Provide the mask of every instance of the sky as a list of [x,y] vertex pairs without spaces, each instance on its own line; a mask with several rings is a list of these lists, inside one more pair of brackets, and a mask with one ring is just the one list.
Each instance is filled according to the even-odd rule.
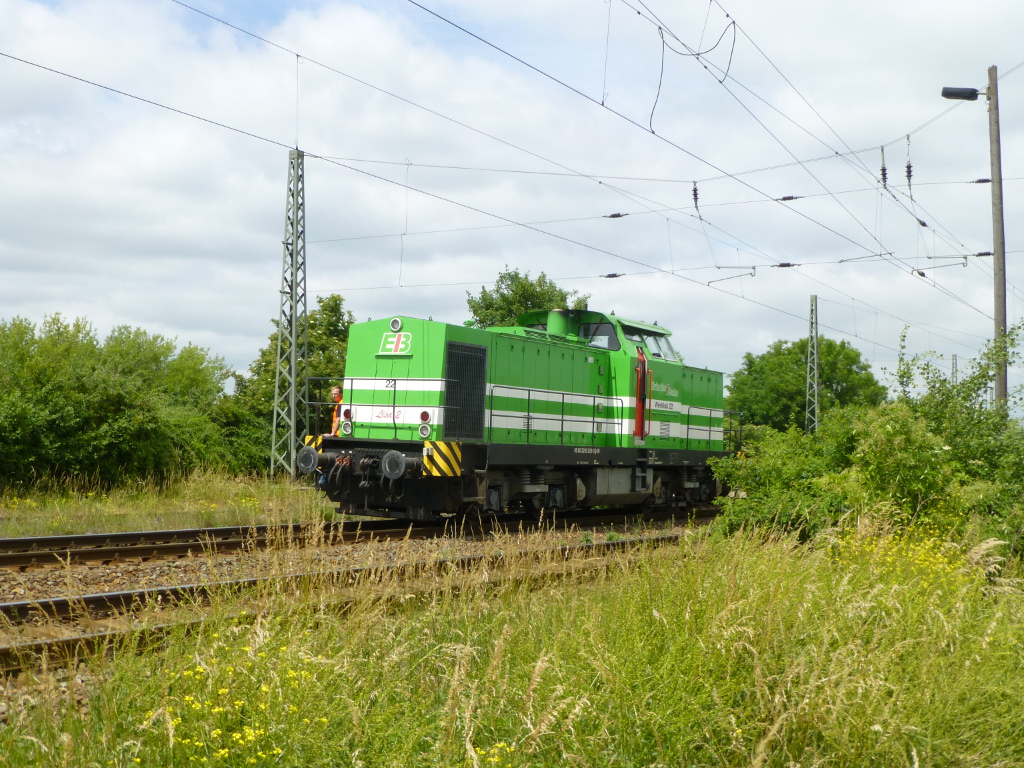
[[[38,324],[53,314],[88,320],[101,338],[121,324],[203,347],[243,373],[267,342],[280,302],[289,149],[304,151],[308,307],[337,292],[358,320],[404,315],[461,324],[470,316],[465,302],[509,266],[588,296],[590,308],[665,326],[688,364],[731,373],[776,340],[807,337],[811,297],[816,295],[820,335],[852,343],[887,385],[902,342],[910,353],[934,353],[939,366],[964,368],[993,334],[992,257],[992,210],[990,174],[989,120],[984,92],[976,103],[943,100],[942,86],[986,87],[988,67],[998,66],[1009,323],[1024,314],[1024,95],[1024,4],[1007,0],[945,1],[859,2],[728,0],[527,0],[503,4],[477,0],[244,2],[240,0],[0,0],[0,323],[20,316]],[[1013,366],[1010,389],[1024,380]]]

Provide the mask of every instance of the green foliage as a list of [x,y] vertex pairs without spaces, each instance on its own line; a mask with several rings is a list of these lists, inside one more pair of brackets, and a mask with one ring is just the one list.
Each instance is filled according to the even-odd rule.
[[514,326],[518,316],[531,310],[547,310],[560,308],[581,310],[586,309],[589,295],[577,296],[578,291],[567,291],[560,288],[542,272],[536,279],[531,279],[529,273],[521,274],[518,269],[509,269],[507,265],[499,275],[493,290],[482,287],[479,295],[475,296],[467,291],[467,302],[477,327],[504,326]]
[[816,436],[807,435],[794,426],[782,433],[769,427],[756,427],[745,431],[743,450],[736,455],[713,461],[715,476],[734,491],[733,495],[718,501],[723,511],[716,524],[726,530],[733,531],[747,525],[765,526],[797,531],[807,537],[830,525],[843,513],[843,496],[823,488],[819,479],[842,471],[844,463],[849,465],[849,457],[841,430],[833,428],[846,422],[826,420]]
[[896,403],[864,413],[855,423],[854,431],[858,438],[851,469],[868,499],[881,498],[890,500],[899,508],[913,513],[931,508],[944,495],[954,490],[957,482],[955,464],[946,454],[950,449],[939,437],[929,431],[927,423],[913,412],[905,403]]
[[[183,475],[203,466],[235,472],[256,472],[267,467],[277,345],[276,331],[251,367],[251,377],[235,376],[235,394],[225,395],[223,384],[232,374],[221,359],[191,344],[179,349],[173,340],[125,326],[115,328],[102,342],[86,319],[67,321],[55,314],[38,327],[19,317],[0,325],[0,486],[33,485],[45,481],[106,485],[143,478],[159,483],[176,474]],[[308,314],[309,360],[310,376],[342,376],[351,314],[344,310],[341,296],[319,297],[317,308]]]
[[227,470],[238,473],[254,473],[264,471],[268,465],[270,438],[268,420],[262,419],[245,405],[243,400],[237,395],[219,398],[210,412],[211,419],[220,431],[225,446]]
[[[767,425],[781,431],[794,424],[802,426],[805,420],[807,360],[807,339],[790,342],[777,340],[761,355],[745,354],[741,368],[732,375],[726,400],[727,409],[745,413],[744,420],[749,423]],[[823,413],[833,408],[855,405],[879,405],[886,397],[886,388],[877,381],[858,350],[844,340],[839,342],[826,338],[819,338],[819,378],[821,389],[820,409]]]
[[724,501],[722,523],[728,530],[750,523],[797,529],[809,536],[840,521],[841,517],[869,510],[896,525],[906,525],[914,521],[933,523],[943,530],[964,529],[973,521],[985,535],[999,536],[1018,549],[1024,536],[1020,499],[1024,496],[1024,428],[1011,414],[1018,402],[1012,400],[1010,410],[988,406],[986,395],[995,359],[1015,348],[1020,329],[1013,330],[1002,349],[987,349],[961,379],[953,382],[928,356],[901,357],[898,370],[899,400],[878,406],[838,408],[826,414],[817,433],[809,436],[794,427],[783,433],[766,427],[748,431],[742,455],[717,462],[716,472],[722,481],[743,491]]
[[1024,431],[1019,420],[1013,414],[1020,411],[1022,400],[1019,392],[1010,394],[1006,409],[989,404],[989,393],[996,359],[1009,357],[1011,364],[1018,359],[1016,350],[1022,328],[1018,326],[1010,330],[999,347],[991,346],[976,360],[970,362],[955,381],[942,370],[930,356],[901,357],[897,372],[901,399],[926,421],[933,432],[942,435],[952,454],[969,476],[1009,484],[1017,491],[1024,491],[1024,487],[1016,485],[1024,481]]
[[843,516],[868,510],[894,524],[906,524],[912,521],[931,521],[945,530],[964,528],[971,514],[988,514],[998,491],[993,483],[966,475],[942,438],[929,430],[929,424],[906,403],[898,402],[875,407],[838,409],[826,415],[819,431],[808,435],[793,426],[783,434],[766,427],[745,441],[745,453],[716,462],[716,475],[731,487],[742,489],[742,494],[722,501],[725,512],[720,523],[731,530],[750,523],[800,531],[808,537],[838,523]]
[[901,400],[927,423],[929,430],[942,437],[944,447],[962,479],[964,502],[984,513],[983,527],[991,533],[1009,541],[1016,547],[1024,546],[1024,530],[1021,500],[1024,496],[1024,430],[1019,417],[1023,403],[1020,391],[1010,393],[1005,408],[989,401],[989,391],[997,361],[1006,361],[1010,366],[1020,361],[1019,349],[1022,328],[1021,324],[1010,329],[999,342],[990,343],[978,358],[969,362],[955,380],[938,366],[932,356],[920,355],[911,357],[901,354],[897,372]]
[[[333,383],[340,383],[344,373],[349,328],[355,320],[351,312],[344,309],[344,299],[339,295],[317,296],[317,307],[307,313],[308,351],[308,375],[312,378],[331,378]],[[257,358],[250,366],[249,376],[236,376],[236,391],[243,406],[267,424],[267,438],[265,442],[269,446],[269,426],[272,415],[279,334],[274,320],[275,329],[271,334],[265,347],[261,349]],[[315,389],[310,393],[313,398],[316,394]],[[329,390],[329,384],[324,388]]]
[[0,482],[9,485],[56,477],[107,484],[131,478],[151,477],[157,480],[202,466],[231,466],[231,457],[216,416],[224,400],[222,383],[230,373],[222,360],[192,345],[177,351],[174,341],[136,329],[117,327],[101,342],[88,322],[80,318],[71,323],[54,314],[38,328],[22,318],[0,323],[0,436]]
[[[272,428],[274,379],[278,362],[278,331],[274,330],[249,369],[249,376],[234,375],[234,391],[236,395],[230,409],[225,412],[223,426],[228,432],[229,438],[247,465],[255,469],[266,468],[270,460],[270,432]],[[345,300],[337,294],[316,297],[316,308],[306,313],[307,353],[307,373],[310,378],[309,397],[311,401],[327,402],[331,384],[340,384],[345,372],[345,356],[348,350],[348,329],[356,319],[345,307]],[[314,407],[309,418],[321,420],[322,432],[324,420],[330,418],[328,408],[323,408],[318,413]],[[279,321],[272,321],[275,328]]]

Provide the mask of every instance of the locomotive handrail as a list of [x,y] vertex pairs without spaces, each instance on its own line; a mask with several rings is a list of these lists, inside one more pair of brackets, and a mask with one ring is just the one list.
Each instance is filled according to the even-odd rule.
[[723,448],[726,450],[741,450],[743,443],[743,416],[746,414],[742,411],[728,410],[730,411],[723,411]]
[[[600,404],[606,407],[616,404],[621,408],[623,403],[621,398],[575,393],[560,392],[507,385],[492,385],[488,394],[490,407],[488,409],[488,430],[494,429],[494,397],[523,396],[518,393],[525,393],[526,409],[523,413],[526,444],[532,443],[532,432],[535,424],[558,423],[559,444],[565,445],[565,433],[574,425],[589,425],[590,445],[597,443],[597,434],[619,434],[621,427],[620,419],[612,419],[608,432],[598,432],[597,406]],[[581,402],[575,404],[589,405],[589,416],[574,416],[566,414],[567,398],[580,398]],[[535,402],[556,403],[559,407],[557,413],[534,412],[533,407]],[[550,395],[557,395],[558,399],[547,398],[541,399],[534,396],[546,391]]]
[[[323,395],[322,385],[317,385],[317,399],[307,399],[303,402],[308,412],[312,412],[312,426],[308,425],[310,421],[307,417],[307,427],[310,434],[321,434],[321,415],[325,407],[332,408],[337,404],[331,401],[319,400]],[[344,381],[344,376],[319,376],[315,377],[311,376],[307,378],[307,398],[309,398],[309,390],[308,383],[316,382],[337,381]]]
[[[710,423],[715,418],[724,419],[724,411],[719,408],[713,408],[689,405],[686,408],[686,427],[684,440],[707,440],[709,449],[717,428]],[[709,421],[708,426],[691,424],[691,416],[702,416],[706,416]],[[697,436],[691,437],[691,430],[697,431]],[[722,431],[724,441],[724,431],[722,427],[717,427],[718,431]]]

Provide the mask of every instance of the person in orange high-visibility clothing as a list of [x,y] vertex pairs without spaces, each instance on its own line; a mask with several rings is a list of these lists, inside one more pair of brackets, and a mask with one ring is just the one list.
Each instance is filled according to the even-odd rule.
[[340,386],[333,386],[331,392],[331,398],[336,404],[333,410],[331,431],[325,436],[335,436],[339,435],[342,419],[342,390]]

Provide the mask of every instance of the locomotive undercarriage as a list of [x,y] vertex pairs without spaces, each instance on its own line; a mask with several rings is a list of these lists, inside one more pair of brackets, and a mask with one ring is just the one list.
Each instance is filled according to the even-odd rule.
[[316,483],[341,512],[409,519],[427,519],[464,514],[498,514],[508,510],[538,514],[545,511],[610,506],[683,509],[692,504],[707,502],[716,495],[716,485],[705,459],[715,454],[704,452],[601,448],[574,449],[567,446],[514,446],[461,444],[459,460],[447,465],[433,460],[423,443],[325,440],[319,453],[311,448],[303,449],[298,462],[301,471],[316,474]]

